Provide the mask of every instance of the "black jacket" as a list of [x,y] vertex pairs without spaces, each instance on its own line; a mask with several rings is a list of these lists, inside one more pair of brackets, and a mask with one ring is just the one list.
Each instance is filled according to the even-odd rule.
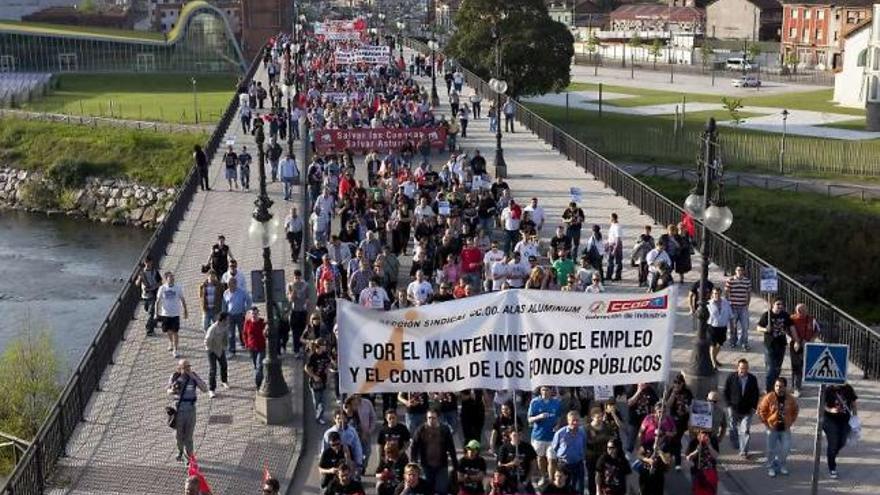
[[747,380],[745,390],[742,389],[737,372],[729,373],[725,383],[724,392],[725,403],[732,408],[734,412],[741,414],[747,414],[753,412],[757,407],[760,393],[756,377],[750,373],[747,376]]

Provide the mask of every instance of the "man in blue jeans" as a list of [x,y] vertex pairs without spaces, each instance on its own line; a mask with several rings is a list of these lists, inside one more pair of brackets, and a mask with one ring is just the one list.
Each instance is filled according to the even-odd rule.
[[296,161],[294,156],[288,153],[280,165],[280,171],[281,179],[283,184],[284,198],[285,201],[290,201],[294,184],[299,180],[299,171],[297,167]]
[[548,456],[551,460],[550,477],[553,478],[555,471],[560,468],[564,468],[568,475],[568,487],[578,495],[583,495],[585,486],[585,464],[584,466],[586,443],[587,439],[585,430],[581,427],[579,414],[575,411],[569,411],[567,415],[567,425],[556,432],[548,452]]
[[228,287],[223,296],[223,306],[222,311],[228,313],[229,322],[228,329],[229,336],[227,352],[231,356],[235,356],[236,352],[236,335],[243,342],[242,336],[245,314],[252,304],[251,298],[247,291],[238,287],[237,278],[231,277],[228,281]]

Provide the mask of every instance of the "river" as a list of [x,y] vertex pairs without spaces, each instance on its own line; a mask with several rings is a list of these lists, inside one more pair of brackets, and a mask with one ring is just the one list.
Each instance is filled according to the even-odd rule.
[[10,340],[30,329],[36,331],[47,328],[54,340],[65,372],[75,366],[96,333],[119,291],[132,270],[136,259],[149,239],[150,233],[140,229],[103,225],[79,219],[9,211],[1,211],[0,219],[0,316],[0,349],[5,349]]

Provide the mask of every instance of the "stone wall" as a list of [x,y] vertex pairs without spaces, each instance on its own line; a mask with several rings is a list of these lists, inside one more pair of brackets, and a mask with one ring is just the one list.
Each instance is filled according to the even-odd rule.
[[176,192],[174,188],[160,188],[142,185],[118,179],[87,178],[83,187],[63,189],[53,183],[37,172],[7,168],[0,168],[0,209],[9,209],[42,212],[52,215],[63,215],[86,218],[90,220],[117,225],[128,225],[150,229],[163,220]]

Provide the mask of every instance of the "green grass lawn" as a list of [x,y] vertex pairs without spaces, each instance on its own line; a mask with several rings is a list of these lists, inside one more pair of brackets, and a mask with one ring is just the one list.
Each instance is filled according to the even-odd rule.
[[[768,190],[758,188],[727,186],[725,190],[727,202],[734,214],[734,221],[728,235],[763,258],[777,262],[780,269],[797,279],[815,281],[814,290],[868,324],[880,322],[880,308],[876,303],[875,281],[880,275],[880,249],[873,237],[880,227],[880,201],[864,202],[856,198],[837,197],[831,198],[818,193]],[[682,203],[691,186],[689,182],[657,177],[640,177],[643,181],[678,204]],[[829,238],[835,238],[833,252],[815,247],[827,246]],[[855,263],[833,263],[834,258],[860,260]]]
[[840,121],[821,125],[821,127],[837,128],[841,129],[863,131],[867,131],[865,118],[861,118],[863,119],[859,119]]
[[[100,116],[153,121],[195,123],[193,88],[190,75],[177,73],[173,74],[64,74],[59,77],[58,87],[47,96],[24,105],[23,108],[28,110],[91,116]],[[234,92],[237,76],[230,74],[218,75],[196,75],[198,105],[201,123],[216,123],[228,105]]]
[[205,144],[208,134],[184,133],[175,134],[157,133],[152,131],[104,127],[98,128],[83,126],[12,119],[3,119],[0,128],[0,161],[14,167],[32,170],[44,170],[59,160],[72,159],[81,163],[87,175],[94,176],[127,178],[144,184],[163,186],[174,186],[180,184],[191,166],[192,147],[196,144]]
[[[832,102],[833,88],[793,93],[769,95],[761,95],[759,91],[755,91],[755,96],[739,96],[732,93],[728,96],[735,98],[742,98],[745,110],[749,107],[773,107],[786,108],[792,110],[803,110],[861,116],[865,114],[863,109],[841,107]],[[629,94],[634,97],[608,100],[606,104],[614,106],[627,107],[680,103],[684,95],[687,102],[716,103],[721,103],[721,95],[693,93],[680,93],[676,92],[615,85],[603,85],[603,92]],[[592,83],[573,83],[568,87],[569,91],[598,91],[598,84]]]
[[[719,121],[731,119],[725,110],[687,113],[683,131],[673,133],[672,115],[650,116],[634,116],[604,112],[601,118],[597,112],[571,108],[567,120],[565,107],[528,103],[528,107],[567,131],[582,142],[611,159],[626,162],[668,164],[676,165],[693,164],[701,142],[700,135],[708,118],[713,117]],[[786,172],[794,175],[807,174],[829,178],[848,176],[880,176],[880,140],[860,141],[845,141],[791,135],[786,138]],[[725,126],[719,128],[722,157],[730,170],[777,174],[780,135]],[[741,115],[746,119],[752,115],[747,108]]]

